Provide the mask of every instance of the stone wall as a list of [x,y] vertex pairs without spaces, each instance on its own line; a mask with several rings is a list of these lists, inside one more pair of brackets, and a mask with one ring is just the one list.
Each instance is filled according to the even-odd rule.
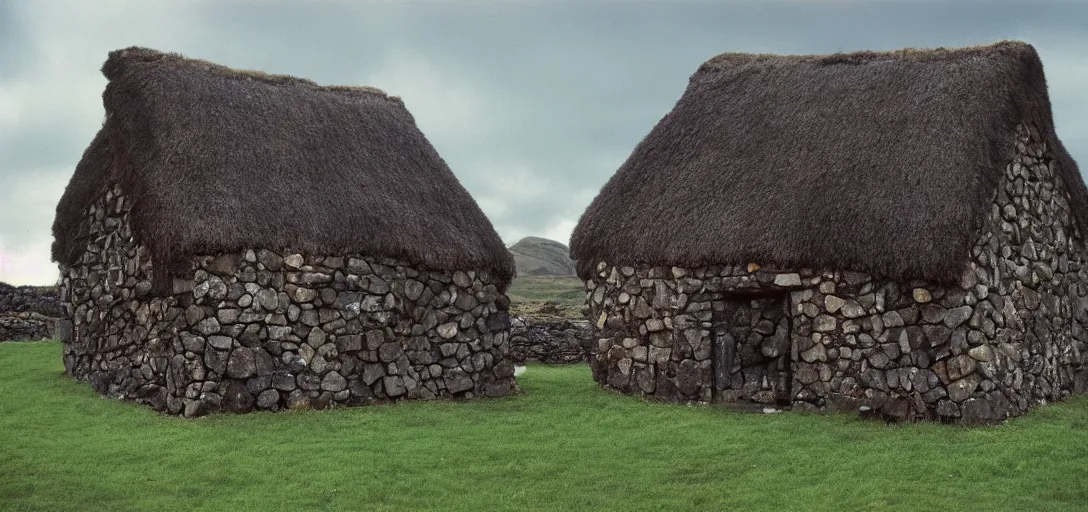
[[60,310],[57,299],[57,291],[55,287],[37,286],[24,286],[16,287],[0,282],[0,341],[33,341],[54,338],[56,317],[60,317]]
[[[935,419],[968,423],[989,423],[1027,412],[1030,407],[1088,391],[1088,274],[1082,235],[1070,220],[1069,199],[1046,147],[1034,130],[1020,127],[1017,144],[1018,154],[1005,170],[986,225],[972,251],[967,269],[957,285],[891,281],[853,272],[773,268],[756,264],[691,269],[672,267],[617,267],[601,261],[586,288],[590,311],[598,332],[596,355],[590,360],[595,380],[609,388],[675,402],[748,400],[766,403],[781,401],[779,381],[788,384],[784,398],[795,407],[871,411],[896,420]],[[755,299],[781,303],[788,318],[788,362],[776,367],[774,358],[787,349],[778,335],[780,326]],[[728,339],[741,329],[744,340]]]
[[553,318],[524,317],[512,319],[510,340],[510,360],[517,364],[523,364],[528,361],[552,364],[566,364],[588,361],[588,352],[594,338],[592,326],[588,321]]
[[325,257],[258,250],[193,258],[191,269],[174,276],[172,294],[161,298],[152,295],[152,261],[148,250],[133,239],[128,218],[129,206],[116,186],[88,211],[92,241],[79,262],[63,270],[62,304],[71,321],[62,326],[66,372],[89,383],[101,393],[147,403],[157,410],[192,417],[219,410],[237,411],[324,408],[331,404],[358,405],[402,399],[497,397],[517,391],[509,351],[508,300],[487,271],[446,272],[416,269],[393,260],[351,255]]
[[33,313],[0,313],[0,342],[7,341],[38,341],[54,339],[56,331],[56,319]]
[[33,312],[48,317],[61,317],[61,310],[58,303],[56,286],[13,286],[0,282],[0,312],[9,313]]

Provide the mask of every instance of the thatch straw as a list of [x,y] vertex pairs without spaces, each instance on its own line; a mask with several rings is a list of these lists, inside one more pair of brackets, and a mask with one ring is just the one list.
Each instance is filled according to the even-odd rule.
[[1026,121],[1038,128],[1060,164],[1060,174],[1072,198],[1073,215],[1082,233],[1088,228],[1088,192],[1075,164],[1055,135],[1042,64],[1033,47],[1017,41],[955,50],[872,52],[818,56],[719,55],[701,66],[673,110],[662,119],[603,188],[582,217],[572,235],[571,250],[585,278],[597,262],[697,266],[753,262],[866,271],[891,278],[954,281],[961,275],[1006,165],[1013,158],[1016,124]]
[[105,187],[118,181],[132,203],[132,224],[137,237],[149,246],[156,260],[181,265],[188,256],[254,248],[303,251],[315,254],[359,253],[397,258],[434,269],[489,269],[506,281],[515,273],[513,261],[488,219],[424,136],[400,100],[371,87],[323,87],[299,78],[237,70],[141,48],[112,51],[102,70],[109,82],[103,97],[108,119],[82,160],[57,209],[53,259],[72,264],[86,244],[82,215]]

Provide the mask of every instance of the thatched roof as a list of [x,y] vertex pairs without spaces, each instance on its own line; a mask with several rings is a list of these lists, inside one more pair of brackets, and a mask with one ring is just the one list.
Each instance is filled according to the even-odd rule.
[[818,56],[720,55],[701,65],[673,110],[661,120],[602,189],[573,231],[571,249],[584,278],[597,262],[697,266],[754,262],[863,271],[890,278],[953,281],[961,274],[1005,167],[1015,152],[1015,128],[1022,120],[1036,125],[1060,162],[1060,174],[1071,194],[1073,214],[1083,233],[1088,225],[1088,193],[1076,166],[1055,135],[1042,64],[1033,47],[1015,41],[986,46],[951,50],[872,52]]
[[178,265],[191,255],[260,248],[327,254],[357,253],[397,258],[434,269],[490,269],[505,281],[514,274],[514,262],[488,219],[420,131],[401,100],[370,87],[321,87],[305,79],[237,70],[142,48],[113,51],[101,70],[110,81],[103,95],[108,120],[84,155],[57,208],[54,232],[53,259],[71,264],[86,245],[82,215],[108,184],[119,182],[132,202],[131,220],[137,237],[148,245],[156,259]]

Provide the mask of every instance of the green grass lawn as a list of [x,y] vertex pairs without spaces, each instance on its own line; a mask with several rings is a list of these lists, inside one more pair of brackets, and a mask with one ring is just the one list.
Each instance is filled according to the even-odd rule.
[[553,301],[568,304],[582,305],[585,301],[585,290],[582,282],[578,277],[558,276],[522,276],[514,279],[508,291],[508,295],[513,302],[524,301]]
[[532,366],[519,378],[524,393],[509,398],[461,403],[425,402],[322,411],[217,415],[191,421],[159,415],[146,407],[98,397],[90,388],[63,375],[58,342],[0,344],[0,509],[9,510],[657,510],[1088,510],[1088,396],[1044,407],[1002,426],[970,429],[933,424],[895,426],[838,415],[738,413],[716,407],[657,404],[603,391],[591,380],[587,366]]

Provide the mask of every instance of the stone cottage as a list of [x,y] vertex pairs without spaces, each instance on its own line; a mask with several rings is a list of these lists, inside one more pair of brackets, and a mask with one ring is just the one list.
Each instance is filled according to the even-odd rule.
[[303,79],[239,70],[137,47],[112,52],[101,70],[109,81],[104,94],[105,124],[83,156],[56,210],[53,253],[62,273],[60,299],[67,320],[60,325],[66,371],[103,394],[141,401],[162,412],[195,416],[218,410],[240,411],[366,404],[385,400],[490,397],[516,392],[512,363],[507,361],[509,324],[505,292],[515,265],[488,219],[420,131],[400,99],[368,87],[323,87]]
[[812,409],[862,410],[892,419],[987,423],[1022,414],[1033,406],[1084,392],[1088,384],[1088,279],[1084,235],[1088,220],[1088,192],[1075,164],[1055,134],[1042,64],[1030,44],[1002,42],[983,47],[805,56],[721,54],[699,67],[676,105],[641,142],[584,213],[572,236],[572,256],[579,261],[597,341],[591,362],[595,380],[610,389],[675,402],[740,402]]

